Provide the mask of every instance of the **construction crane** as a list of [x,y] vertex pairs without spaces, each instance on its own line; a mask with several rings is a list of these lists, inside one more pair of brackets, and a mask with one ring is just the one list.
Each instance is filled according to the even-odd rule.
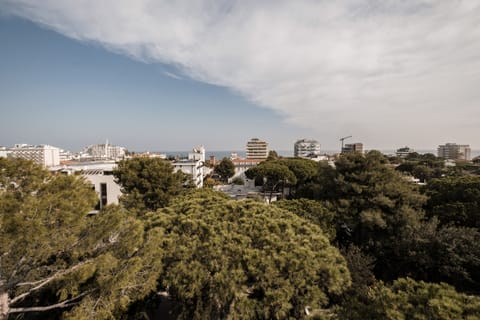
[[345,140],[352,137],[351,135],[349,136],[343,137],[339,139],[341,142],[341,152],[343,152],[344,144],[344,140]]

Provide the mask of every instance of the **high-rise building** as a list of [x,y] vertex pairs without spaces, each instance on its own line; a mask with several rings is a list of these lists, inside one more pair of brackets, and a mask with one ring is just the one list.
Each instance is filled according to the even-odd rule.
[[42,165],[46,167],[56,166],[60,164],[60,149],[52,146],[46,145],[38,145],[36,146],[24,144],[17,144],[11,149],[10,147],[8,156],[16,158],[22,158],[27,160],[31,160]]
[[308,158],[312,158],[316,157],[320,155],[320,145],[317,140],[302,139],[297,141],[296,141],[294,145],[294,156],[297,157]]
[[458,145],[455,143],[447,143],[444,145],[439,145],[437,151],[437,155],[442,158],[452,160],[464,160],[469,161],[471,158],[471,150],[469,145]]
[[247,142],[246,149],[246,158],[249,159],[266,159],[268,156],[268,143],[257,138],[253,138]]
[[356,142],[358,143],[346,144],[342,149],[342,153],[347,153],[356,152],[364,154],[363,153],[363,145],[364,144]]

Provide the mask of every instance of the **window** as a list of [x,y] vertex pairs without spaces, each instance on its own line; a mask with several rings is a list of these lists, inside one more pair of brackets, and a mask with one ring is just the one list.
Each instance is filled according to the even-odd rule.
[[107,205],[107,184],[105,183],[100,183],[100,198],[101,208],[102,208]]

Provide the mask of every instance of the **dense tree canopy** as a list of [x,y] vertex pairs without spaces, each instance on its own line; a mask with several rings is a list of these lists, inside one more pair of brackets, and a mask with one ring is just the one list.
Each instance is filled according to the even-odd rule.
[[426,211],[429,216],[436,216],[442,224],[453,224],[458,226],[462,226],[480,228],[480,177],[476,176],[461,176],[459,177],[446,177],[434,180],[425,187],[426,195],[429,197],[426,205]]
[[[0,305],[3,315],[30,312],[52,312],[42,318],[52,318],[57,310],[70,310],[72,318],[98,319],[113,318],[127,306],[129,301],[140,298],[155,286],[157,278],[148,280],[142,269],[146,262],[139,264],[139,256],[145,252],[138,249],[143,241],[143,225],[117,207],[110,207],[96,216],[86,216],[96,203],[97,198],[89,183],[75,176],[53,175],[32,163],[17,159],[11,160],[0,159]],[[131,283],[143,284],[135,288]],[[144,257],[154,257],[150,253]],[[154,267],[156,262],[149,260]]]
[[445,168],[444,159],[438,158],[434,155],[429,153],[425,154],[411,153],[404,160],[403,158],[401,162],[396,168],[396,170],[405,173],[409,174],[419,179],[423,182],[429,182],[431,179],[440,177],[447,172],[447,169]]
[[419,219],[419,212],[425,200],[418,192],[415,186],[404,180],[402,176],[387,165],[387,159],[377,151],[372,151],[364,156],[358,153],[344,154],[335,164],[335,168],[325,165],[320,166],[319,172],[315,184],[308,185],[300,192],[312,198],[327,201],[330,205],[330,209],[336,211],[337,233],[345,243],[352,242],[356,245],[374,247],[382,246],[382,242],[398,231],[397,229]]
[[306,219],[319,226],[327,237],[332,241],[335,237],[335,230],[334,215],[332,211],[327,209],[320,203],[316,201],[303,198],[301,199],[285,200],[277,201],[272,203],[273,205],[287,210],[301,217]]
[[120,185],[124,194],[120,200],[124,207],[133,212],[140,214],[166,206],[173,197],[181,193],[184,187],[190,179],[180,171],[173,173],[173,167],[168,161],[157,158],[138,158],[120,161],[117,168],[114,172],[115,179]]
[[320,228],[285,210],[252,201],[233,201],[218,193],[204,189],[177,199],[170,206],[150,215],[150,230],[162,234],[161,248],[168,253],[164,260],[164,272],[160,281],[178,307],[179,317],[186,319],[268,319],[303,318],[305,307],[317,308],[327,304],[329,294],[342,292],[350,283],[349,275],[344,260],[337,250],[331,246]]
[[480,233],[475,228],[458,227],[450,225],[440,226],[435,218],[400,230],[394,247],[398,258],[388,261],[388,268],[383,270],[384,274],[407,276],[431,282],[446,282],[453,285],[458,289],[470,291],[477,291],[480,284]]
[[[98,215],[88,215],[98,199],[90,184],[78,176],[53,175],[29,161],[0,158],[0,313],[21,316],[28,312],[39,312],[37,318],[88,319],[125,319],[145,311],[148,301],[168,300],[175,317],[186,319],[303,319],[308,309],[315,316],[346,319],[480,319],[480,298],[459,292],[478,293],[480,282],[480,232],[479,227],[480,181],[478,177],[451,174],[429,181],[421,194],[416,186],[409,183],[378,151],[365,154],[343,154],[333,166],[308,160],[285,158],[271,159],[248,171],[247,175],[260,181],[269,192],[281,191],[288,186],[293,191],[289,198],[269,205],[250,200],[234,201],[221,193],[206,189],[201,190],[185,189],[186,175],[174,173],[169,162],[149,159],[136,159],[121,162],[115,174],[123,189],[122,206],[107,206]],[[429,167],[438,160],[426,155],[415,168]]]
[[417,282],[409,278],[403,278],[395,281],[391,286],[387,286],[380,282],[370,288],[368,294],[364,297],[367,301],[347,304],[339,313],[339,319],[362,320],[366,319],[377,320],[422,319],[450,320],[453,319],[480,319],[480,298],[475,296],[471,296],[457,292],[454,288],[446,284],[442,284],[427,283],[422,281]]

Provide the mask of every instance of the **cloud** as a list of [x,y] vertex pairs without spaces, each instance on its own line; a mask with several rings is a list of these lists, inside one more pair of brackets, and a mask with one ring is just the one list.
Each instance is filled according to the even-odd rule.
[[180,74],[201,81],[226,87],[248,98],[260,106],[272,109],[283,115],[287,121],[314,130],[320,140],[351,134],[376,147],[393,147],[405,144],[428,146],[451,140],[463,143],[474,143],[473,137],[478,137],[480,114],[480,2],[473,0],[440,1],[428,0],[397,1],[393,0],[298,1],[208,0],[203,1],[91,0],[66,1],[62,0],[5,0],[0,8],[4,11],[36,22],[74,39],[98,43],[109,49],[142,61],[163,63],[175,66]]

